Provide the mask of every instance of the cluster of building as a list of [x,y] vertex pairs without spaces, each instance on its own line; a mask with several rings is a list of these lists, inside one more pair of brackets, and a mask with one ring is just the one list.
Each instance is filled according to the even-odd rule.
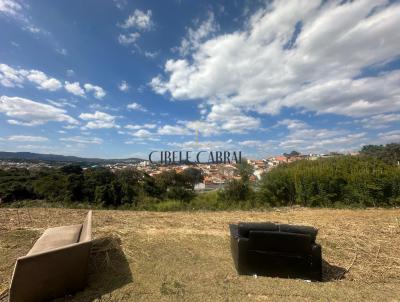
[[51,165],[47,163],[43,162],[39,162],[21,161],[1,160],[0,161],[0,169],[11,169],[15,168],[18,169],[34,169],[47,168],[51,167]]
[[[191,164],[163,165],[151,163],[148,161],[143,161],[135,164],[135,168],[144,172],[145,172],[151,176],[155,176],[164,172],[173,170],[179,173],[188,168],[195,168],[201,170],[204,176],[204,181],[196,185],[196,190],[209,190],[223,187],[229,180],[240,179],[239,172],[235,164],[231,163],[207,164]],[[328,155],[324,154],[310,154],[308,155],[282,155],[269,157],[261,160],[247,160],[248,164],[253,165],[253,174],[250,178],[251,181],[255,181],[261,178],[262,174],[267,172],[279,165],[285,163],[290,163],[299,160],[314,160],[323,157],[327,157],[334,156],[331,154]],[[115,169],[122,168],[121,166],[109,167]]]
[[[174,170],[179,173],[188,168],[195,168],[201,170],[204,176],[204,181],[196,185],[196,190],[209,190],[221,187],[230,180],[236,179],[240,179],[239,171],[234,163],[200,163],[165,165],[154,163],[147,160],[133,162],[125,162],[123,161],[110,164],[106,164],[100,165],[115,171],[128,168],[134,168],[144,172],[151,176],[155,176],[164,172]],[[253,174],[250,178],[251,181],[255,181],[261,178],[262,174],[267,172],[281,164],[294,162],[300,160],[315,160],[319,158],[330,157],[339,154],[310,154],[306,155],[296,154],[286,154],[284,155],[273,156],[260,160],[247,160],[248,164],[253,165]],[[26,168],[28,169],[46,167],[50,167],[49,163],[37,162],[38,163],[28,162],[0,161],[0,168]],[[357,153],[352,154],[350,155],[357,155]]]

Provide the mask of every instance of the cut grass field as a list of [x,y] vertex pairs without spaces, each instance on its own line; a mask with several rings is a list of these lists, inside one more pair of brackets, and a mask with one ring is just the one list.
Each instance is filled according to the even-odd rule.
[[[93,214],[93,234],[95,239],[90,265],[89,284],[85,290],[59,301],[300,301],[400,301],[400,209],[341,210],[325,209],[281,208],[263,212],[171,212],[167,213],[101,210],[95,210]],[[238,276],[233,265],[229,245],[228,224],[240,221],[271,221],[315,226],[320,229],[317,240],[322,246],[324,259],[323,282],[247,276]],[[15,261],[20,256],[25,255],[35,241],[47,227],[81,223],[87,210],[31,208],[17,209],[0,208],[0,293],[7,290]]]

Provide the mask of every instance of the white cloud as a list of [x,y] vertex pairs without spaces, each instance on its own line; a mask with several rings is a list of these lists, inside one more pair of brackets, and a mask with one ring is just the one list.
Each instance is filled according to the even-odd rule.
[[41,71],[35,70],[31,70],[26,76],[27,79],[32,82],[38,84],[37,88],[40,89],[46,90],[53,91],[59,90],[62,86],[61,82],[58,80],[54,78],[49,78],[46,74]]
[[103,112],[97,111],[96,110],[94,114],[88,113],[83,113],[78,116],[83,120],[88,121],[89,121],[84,128],[93,129],[114,128],[121,128],[115,122],[116,116],[111,115]]
[[270,147],[270,143],[268,143],[258,140],[244,140],[246,141],[242,141],[238,142],[239,145],[245,147],[255,148],[260,149],[266,149],[268,145],[268,147]]
[[67,126],[63,126],[63,128],[69,130],[75,129],[78,127],[75,125],[65,125]]
[[135,132],[129,133],[133,136],[144,139],[153,137],[155,135],[149,131],[144,129],[141,129]]
[[127,109],[132,110],[136,110],[144,112],[148,112],[146,111],[148,110],[138,103],[135,102],[131,103],[127,105]]
[[62,141],[71,142],[81,144],[101,144],[103,143],[103,139],[95,137],[94,137],[74,136],[73,137],[61,138],[59,139]]
[[261,124],[260,120],[251,116],[246,115],[237,108],[230,104],[226,103],[224,104],[214,105],[211,111],[204,120],[184,121],[178,121],[176,125],[166,125],[159,128],[159,134],[170,135],[186,135],[193,134],[197,131],[198,134],[206,137],[214,135],[218,135],[224,133],[247,133],[259,129]]
[[114,3],[117,8],[122,10],[127,4],[127,0],[113,0]]
[[103,88],[102,88],[98,86],[87,83],[83,85],[86,91],[87,92],[94,92],[94,94],[95,98],[100,99],[102,99],[106,94],[106,93]]
[[62,86],[61,82],[54,78],[49,77],[43,72],[38,70],[34,70],[16,69],[12,67],[5,64],[0,64],[0,84],[6,87],[23,87],[23,84],[26,80],[37,84],[37,88],[43,90],[55,91],[61,88]]
[[174,143],[168,143],[169,146],[177,147],[186,150],[237,150],[237,144],[235,143],[230,139],[225,141],[221,140],[214,140],[195,142],[197,141],[188,141],[180,143],[172,142]]
[[25,77],[22,71],[20,70],[15,69],[5,64],[0,64],[0,84],[6,87],[22,87],[23,81],[24,83]]
[[208,13],[208,18],[200,24],[196,24],[196,28],[188,28],[186,37],[182,39],[181,44],[177,49],[181,55],[186,56],[191,52],[197,49],[205,39],[209,37],[212,33],[216,32],[219,28],[219,27],[215,20],[214,14],[211,12]]
[[[400,53],[398,41],[400,40],[400,4],[382,0],[375,1],[369,0],[352,1],[341,3],[337,1],[327,1],[322,4],[318,1],[279,1],[266,4],[266,8],[259,11],[252,16],[244,30],[218,36],[204,41],[190,51],[190,59],[171,59],[167,61],[164,68],[165,78],[158,76],[152,79],[150,84],[155,92],[160,94],[169,93],[174,99],[181,100],[202,99],[207,101],[213,111],[213,107],[228,104],[235,106],[241,113],[253,111],[264,114],[278,114],[283,107],[300,108],[321,113],[332,113],[351,116],[364,116],[400,110],[400,71],[391,71],[362,78],[364,68],[386,63],[398,57]],[[297,25],[300,29],[298,36],[293,34]],[[244,123],[243,113],[240,118]]]
[[233,105],[228,103],[222,104],[217,104],[213,106],[211,111],[207,117],[207,121],[209,121],[220,125],[221,129],[226,131],[236,133],[245,133],[250,130],[259,128],[260,124],[261,124],[259,119],[249,116],[244,115],[239,108]]
[[44,30],[39,28],[32,23],[30,16],[26,14],[26,8],[29,8],[29,4],[26,4],[26,1],[22,0],[0,0],[0,16],[3,15],[16,19],[21,26],[22,30],[28,31],[34,34],[41,33],[48,34],[48,32]]
[[159,52],[160,51],[152,51],[154,52],[149,51],[145,51],[144,53],[145,57],[153,59],[154,58],[158,56]]
[[57,53],[58,53],[64,56],[68,55],[68,51],[64,48],[58,48],[56,49]]
[[4,14],[11,15],[17,15],[22,8],[21,4],[17,1],[13,0],[0,0],[0,12]]
[[70,69],[69,68],[66,72],[67,76],[70,77],[74,76],[75,74],[74,70]]
[[35,34],[37,33],[41,33],[42,31],[41,29],[34,25],[30,24],[26,25],[28,26],[23,27],[23,30],[25,30]]
[[385,128],[389,127],[390,124],[396,123],[400,123],[400,114],[398,113],[394,113],[390,114],[382,114],[376,115],[360,120],[361,123],[364,128],[377,129]]
[[285,126],[290,130],[294,131],[306,128],[309,126],[304,122],[299,120],[289,119],[285,119],[280,121],[279,121],[276,126]]
[[115,119],[115,116],[113,116],[103,112],[96,111],[94,114],[88,113],[81,113],[79,117],[84,120],[94,120],[94,119],[106,121],[111,121]]
[[47,137],[39,136],[19,135],[14,135],[6,138],[6,140],[14,142],[43,142],[48,141],[48,139]]
[[118,36],[118,40],[120,44],[124,45],[128,45],[136,42],[140,35],[139,33],[135,32],[136,33],[121,34]]
[[184,121],[180,122],[182,123],[189,129],[193,131],[193,134],[197,130],[200,135],[205,136],[210,136],[219,134],[222,132],[220,127],[215,123],[213,123],[209,121],[202,121],[199,120],[195,121]]
[[[301,103],[308,109],[326,113],[332,113],[351,116],[365,116],[373,114],[400,110],[400,88],[398,84],[400,80],[400,71],[393,71],[386,73],[382,73],[377,76],[358,79],[353,79],[327,80],[323,82],[317,81],[313,84],[308,85],[298,92],[294,92],[289,96],[282,99],[282,103],[289,107],[298,107]],[[278,103],[274,103],[270,108],[266,107],[265,113],[272,109],[277,108]]]
[[305,122],[298,120],[285,119],[277,123],[277,126],[284,126],[289,131],[282,139],[268,143],[273,143],[283,150],[288,152],[294,150],[307,153],[308,152],[318,152],[339,151],[358,150],[362,144],[363,144],[367,141],[366,132],[360,132],[357,133],[346,130],[337,129],[313,128]]
[[[5,64],[0,64],[0,84],[6,87],[23,87],[23,84],[26,80],[36,84],[38,89],[45,90],[54,91],[58,90],[62,88],[62,83],[55,78],[50,77],[43,72],[38,70],[33,70],[17,69]],[[65,90],[77,96],[85,97],[85,92],[94,92],[94,97],[98,99],[102,99],[106,94],[103,88],[89,83],[84,84],[83,88],[81,87],[79,82],[73,82],[65,81],[64,86]],[[73,70],[67,70],[67,75],[71,76],[75,75]]]
[[157,133],[161,135],[189,135],[193,133],[188,129],[184,127],[180,126],[164,125],[158,129]]
[[391,131],[379,133],[377,137],[379,142],[379,143],[383,144],[392,143],[399,143],[400,141],[400,130],[393,130]]
[[143,128],[146,129],[153,129],[157,127],[157,124],[145,123],[147,124],[137,125],[129,124],[124,127],[124,128],[132,130],[138,130]]
[[7,123],[11,125],[30,126],[33,126],[40,125],[35,122],[26,122],[10,119],[6,121],[8,122]]
[[109,111],[119,111],[119,109],[118,107],[114,107],[106,105],[98,104],[99,103],[95,103],[90,105],[89,104],[89,108],[93,110],[97,110],[102,111],[106,110]]
[[67,107],[76,108],[76,105],[65,99],[61,99],[57,101],[52,100],[50,99],[45,100],[52,105],[62,108]]
[[151,10],[147,10],[147,12],[144,12],[140,10],[136,9],[125,21],[121,26],[121,27],[126,29],[129,28],[136,28],[142,30],[149,30],[153,25],[152,18],[152,14]]
[[77,96],[84,97],[85,97],[85,92],[81,86],[80,86],[79,82],[73,82],[65,81],[65,83],[64,88],[69,92]]
[[126,81],[122,81],[118,86],[118,89],[123,92],[125,92],[129,91],[130,87],[128,83]]
[[0,112],[11,118],[8,122],[15,125],[35,126],[44,124],[48,122],[54,121],[59,122],[65,122],[71,124],[78,124],[78,121],[72,117],[66,114],[65,110],[50,105],[37,102],[33,101],[29,99],[17,97],[0,96]]

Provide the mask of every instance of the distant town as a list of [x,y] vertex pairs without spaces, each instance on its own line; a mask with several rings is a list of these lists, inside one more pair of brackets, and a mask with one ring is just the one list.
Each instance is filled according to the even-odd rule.
[[[200,169],[204,176],[204,181],[195,186],[195,190],[201,191],[222,188],[227,181],[234,179],[240,179],[235,163],[231,163],[209,164],[205,163],[197,164],[198,163],[185,164],[165,165],[158,163],[153,163],[148,160],[137,159],[133,160],[113,160],[101,162],[87,162],[83,159],[71,162],[63,161],[30,160],[18,159],[4,159],[0,161],[0,169],[20,168],[29,169],[34,169],[58,167],[67,164],[73,163],[82,165],[84,169],[91,167],[106,167],[113,171],[132,168],[142,171],[152,176],[154,176],[166,171],[174,170],[179,173],[190,167]],[[294,162],[300,160],[316,160],[316,159],[342,155],[358,155],[358,152],[348,153],[309,154],[305,155],[295,151],[290,152],[292,153],[287,154],[271,156],[264,159],[257,160],[251,159],[245,159],[247,163],[253,166],[253,174],[249,180],[256,181],[261,178],[261,175],[268,172],[281,164]]]

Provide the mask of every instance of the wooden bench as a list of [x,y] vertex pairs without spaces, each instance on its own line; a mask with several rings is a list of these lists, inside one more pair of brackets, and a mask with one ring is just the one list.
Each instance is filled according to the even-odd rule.
[[82,290],[86,284],[88,264],[92,240],[91,230],[92,218],[92,212],[90,210],[82,224],[49,228],[42,235],[36,242],[27,255],[17,259],[11,283],[9,297],[9,302],[27,302],[46,301]]

